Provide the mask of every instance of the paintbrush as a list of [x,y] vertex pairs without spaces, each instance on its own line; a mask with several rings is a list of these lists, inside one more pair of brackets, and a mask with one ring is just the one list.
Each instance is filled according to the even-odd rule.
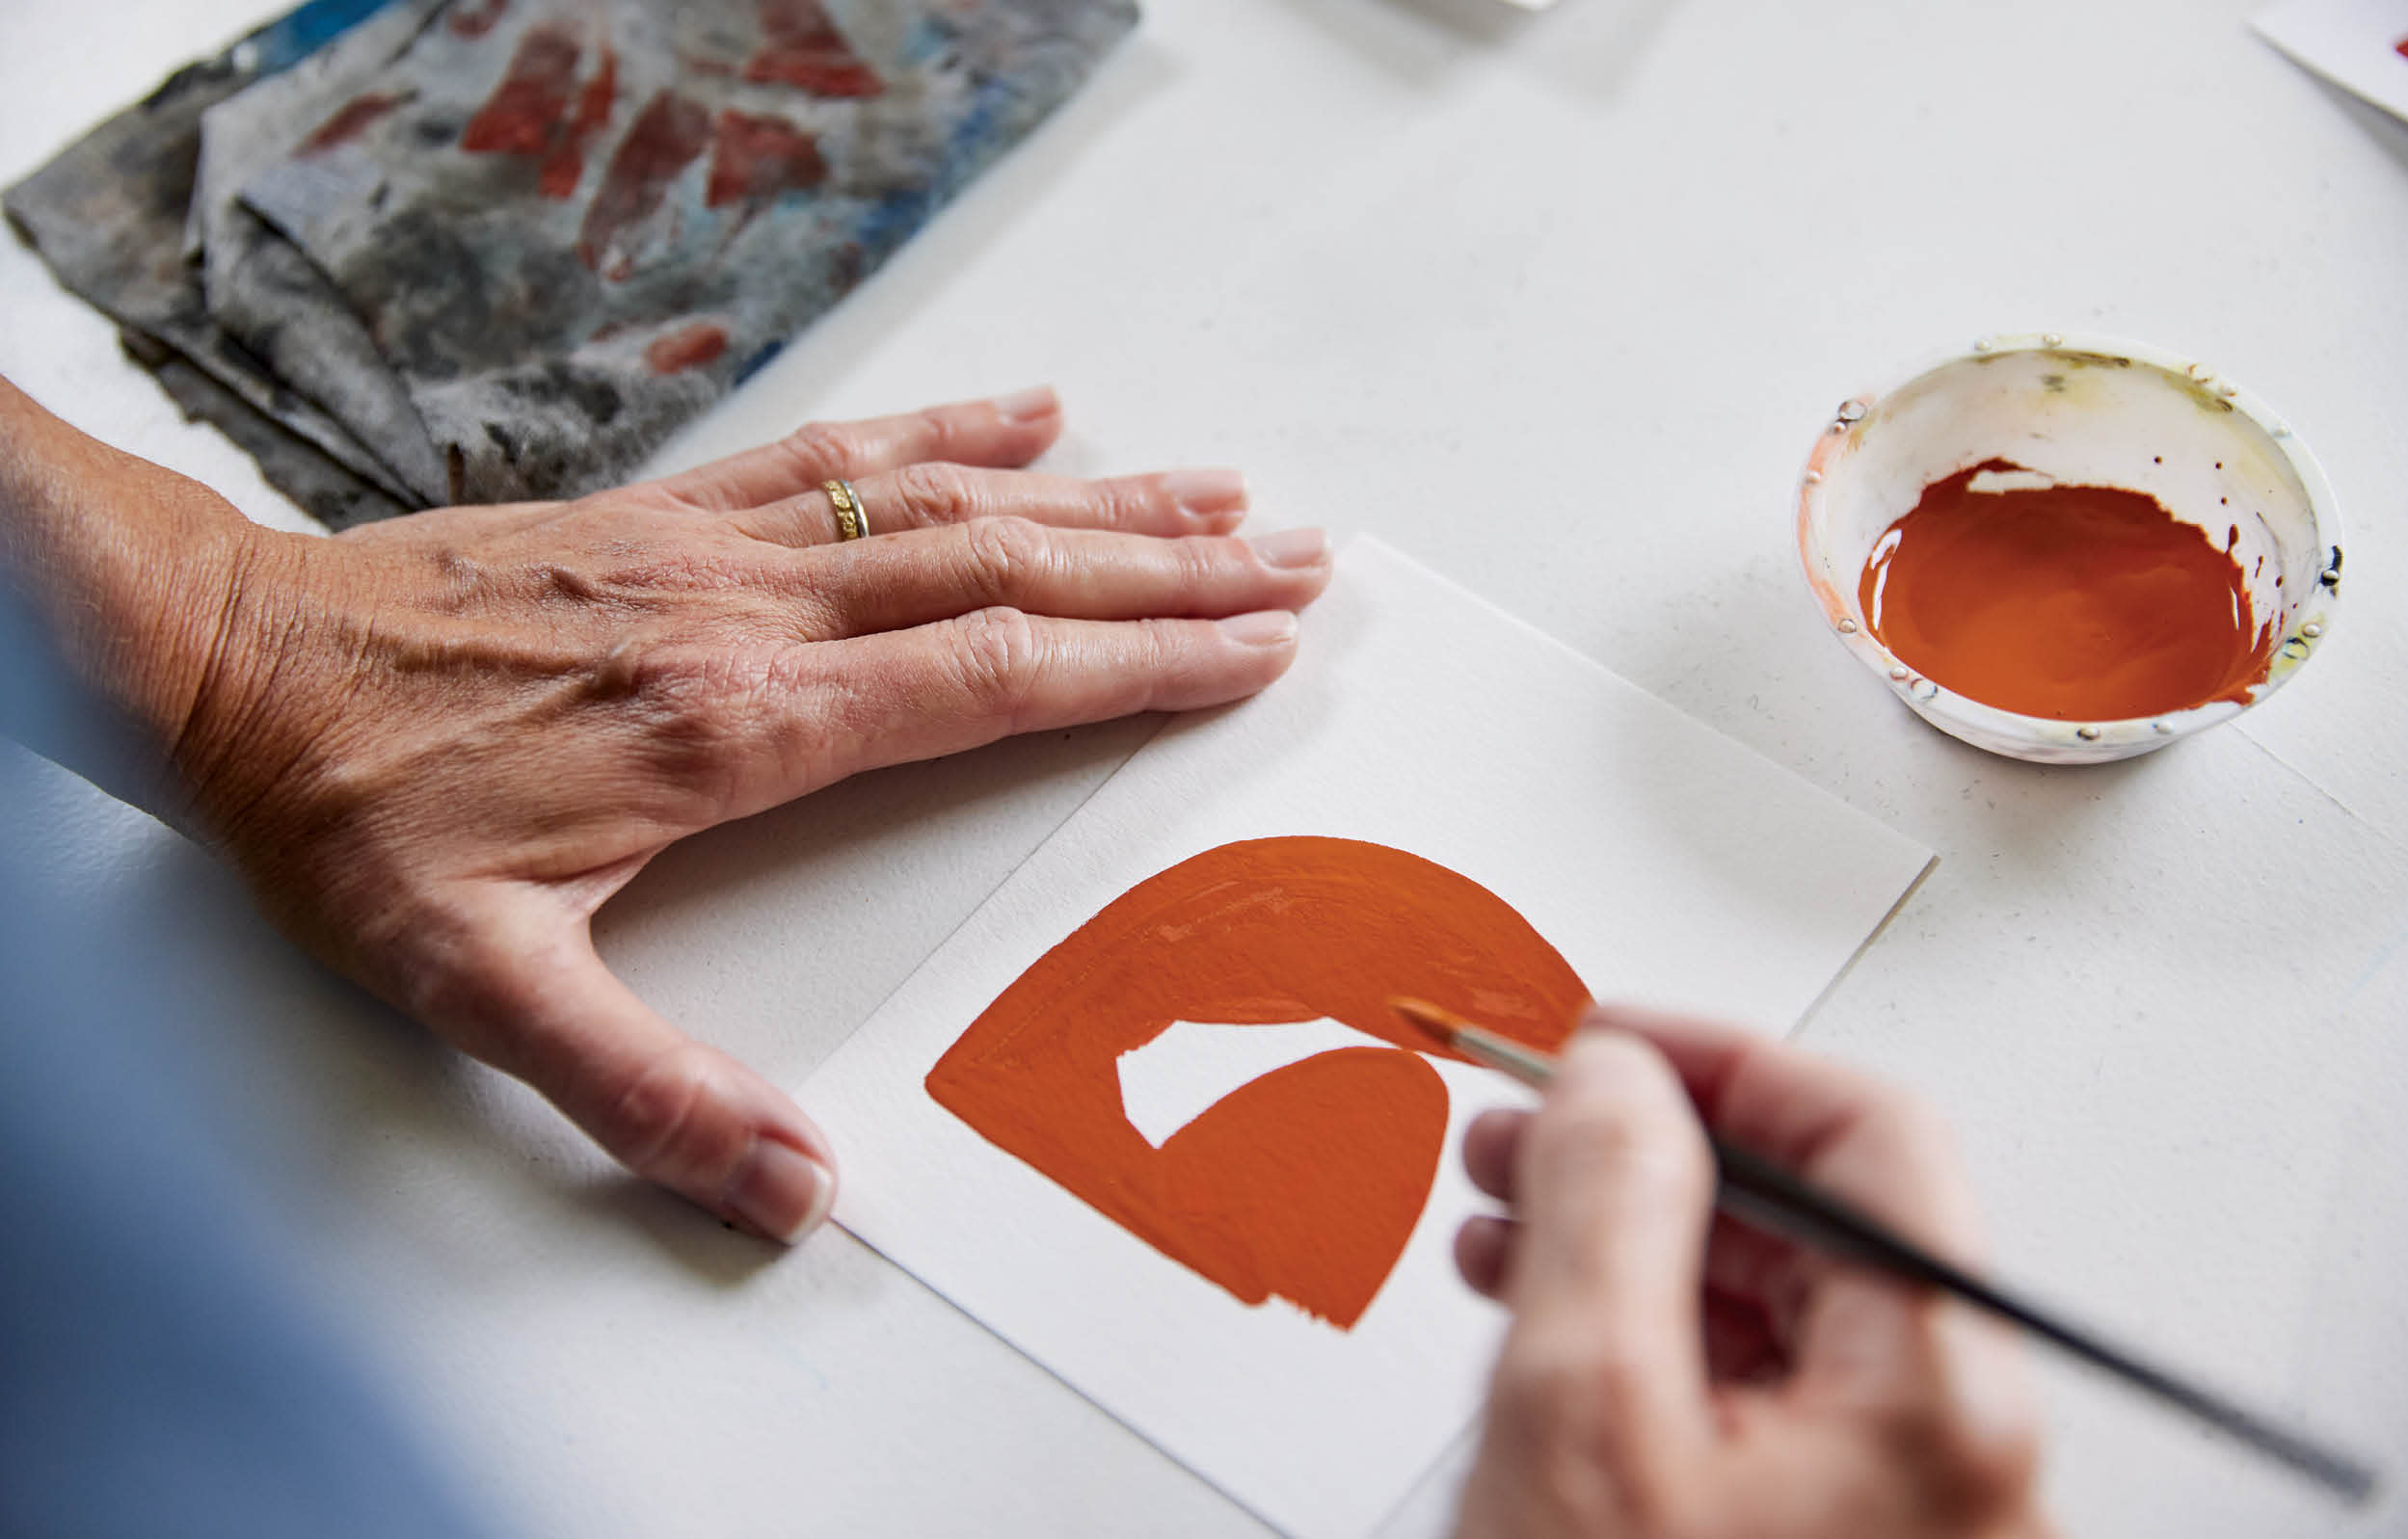
[[[2283,1464],[2352,1504],[2365,1502],[2377,1478],[2370,1465],[2144,1359],[1923,1250],[1844,1201],[1819,1189],[1761,1156],[1708,1135],[1717,1167],[1717,1207],[1747,1223],[1835,1257],[1944,1291],[1996,1315]],[[1388,1002],[1408,1023],[1463,1056],[1542,1090],[1553,1078],[1554,1061],[1549,1055],[1491,1032],[1427,1001],[1399,997]]]

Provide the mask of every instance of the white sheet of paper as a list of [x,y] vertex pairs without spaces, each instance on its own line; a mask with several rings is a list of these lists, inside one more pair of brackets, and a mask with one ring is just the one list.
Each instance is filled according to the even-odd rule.
[[2252,24],[2264,38],[2302,66],[2408,121],[2408,58],[2397,50],[2408,39],[2408,0],[2292,0],[2253,16]]
[[[841,1150],[845,1179],[836,1216],[846,1227],[1268,1523],[1311,1539],[1369,1533],[1475,1415],[1504,1316],[1465,1289],[1451,1267],[1452,1232],[1484,1204],[1458,1171],[1462,1126],[1485,1105],[1526,1102],[1521,1087],[1470,1065],[1438,1062],[1450,1098],[1448,1154],[1403,1258],[1352,1330],[1343,1332],[1275,1299],[1252,1309],[1131,1234],[955,1118],[923,1088],[935,1060],[1024,969],[1134,884],[1220,843],[1285,834],[1358,838],[1408,850],[1481,883],[1521,912],[1599,995],[1694,1007],[1782,1031],[1799,1020],[1928,866],[1929,852],[1378,544],[1362,538],[1343,551],[1332,590],[1305,615],[1302,654],[1290,676],[1250,703],[1171,723],[1105,784],[809,1079],[801,1098]],[[1333,1022],[1300,1029],[1247,1069],[1211,1022],[1179,1025],[1119,1062],[1125,1103],[1149,1134],[1165,1134],[1243,1078],[1351,1038]]]

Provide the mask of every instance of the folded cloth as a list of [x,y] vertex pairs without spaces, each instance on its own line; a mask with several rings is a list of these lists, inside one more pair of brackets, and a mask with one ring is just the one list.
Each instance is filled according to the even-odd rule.
[[295,392],[222,329],[207,311],[199,270],[184,259],[184,233],[195,185],[201,114],[257,82],[282,72],[386,8],[385,0],[315,0],[209,58],[176,71],[148,96],[99,125],[1,199],[10,219],[67,285],[119,321],[129,353],[145,361],[176,358],[216,386],[181,379],[173,391],[188,412],[213,420],[258,459],[265,473],[314,515],[335,525],[400,512],[407,494],[343,423]]
[[273,376],[347,426],[374,458],[373,465],[356,467],[416,505],[444,499],[447,488],[440,457],[401,385],[385,364],[363,324],[307,257],[240,200],[243,182],[295,149],[295,125],[328,125],[339,133],[348,120],[342,115],[365,78],[392,62],[441,9],[442,0],[396,0],[336,37],[309,58],[206,109],[201,115],[199,167],[186,227],[186,260],[200,265],[206,309],[213,320]]
[[[317,0],[114,118],[7,195],[7,211],[68,285],[119,318],[136,356],[178,359],[177,397],[252,448],[272,479],[334,524],[432,503],[572,495],[621,480],[677,427],[717,399],[876,267],[950,197],[1074,91],[1137,16],[1126,0]],[[309,50],[276,40],[316,12]]]

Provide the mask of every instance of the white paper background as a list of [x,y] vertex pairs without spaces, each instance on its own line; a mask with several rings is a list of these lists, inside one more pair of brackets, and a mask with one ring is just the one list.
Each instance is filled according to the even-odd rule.
[[2396,51],[2398,42],[2408,38],[2408,0],[2293,0],[2252,17],[2257,30],[2299,64],[2408,120],[2408,59]]
[[1332,1329],[1277,1301],[1254,1310],[1150,1248],[958,1121],[924,1094],[923,1075],[965,1027],[1030,964],[1136,882],[1219,843],[1282,834],[1356,837],[1412,851],[1482,883],[1518,909],[1601,995],[1692,1006],[1779,1030],[1799,1019],[1925,868],[1928,852],[1367,538],[1344,551],[1333,590],[1306,615],[1303,657],[1290,676],[1253,703],[1172,723],[1057,832],[811,1079],[802,1098],[846,1156],[840,1221],[1265,1520],[1298,1535],[1360,1535],[1394,1507],[1474,1413],[1502,1316],[1463,1289],[1449,1260],[1453,1228],[1477,1203],[1452,1154],[1470,1114],[1521,1093],[1496,1076],[1449,1063],[1450,1151],[1422,1219],[1387,1285],[1350,1333]]

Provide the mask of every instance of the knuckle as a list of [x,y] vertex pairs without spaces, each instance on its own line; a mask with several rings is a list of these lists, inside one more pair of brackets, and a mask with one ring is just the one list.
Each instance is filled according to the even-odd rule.
[[715,1187],[735,1167],[749,1140],[749,1132],[737,1119],[716,1116],[717,1061],[709,1050],[690,1041],[672,1047],[647,1060],[610,1101],[602,1116],[602,1137],[618,1156],[636,1171],[687,1186]]
[[1192,641],[1192,623],[1173,619],[1150,618],[1126,624],[1121,666],[1093,685],[1095,708],[1114,714],[1153,708],[1177,698],[1203,667]]
[[920,433],[915,447],[923,460],[947,461],[959,459],[970,444],[969,425],[958,411],[935,407],[921,413]]
[[1215,583],[1228,569],[1234,542],[1198,538],[1187,538],[1169,542],[1168,545],[1177,577],[1184,588],[1201,590]]
[[927,461],[905,466],[895,474],[894,485],[903,506],[923,520],[933,522],[959,522],[974,517],[980,510],[975,483],[963,466],[941,461]]
[[1016,517],[980,517],[963,525],[962,541],[970,570],[969,578],[973,591],[985,595],[990,603],[1012,602],[1041,579],[1052,559],[1053,545],[1046,530],[1030,520]]
[[672,783],[709,791],[705,780],[721,772],[751,726],[760,690],[743,677],[740,658],[731,650],[685,643],[651,643],[634,639],[610,650],[594,668],[590,692],[636,733],[653,762]]
[[1137,531],[1161,527],[1178,514],[1176,498],[1155,478],[1131,479],[1124,478],[1091,483],[1093,499],[1106,527]]
[[1543,1106],[1534,1120],[1524,1142],[1524,1157],[1534,1169],[1582,1187],[1603,1181],[1649,1180],[1669,1173],[1669,1152],[1645,1136],[1645,1130],[1613,1096],[1565,1096]]
[[627,639],[607,650],[595,668],[596,690],[607,697],[623,701],[644,715],[656,717],[660,724],[674,725],[698,714],[711,682],[712,669],[709,655],[695,648],[640,636]]
[[351,946],[360,956],[383,959],[375,981],[390,991],[404,1009],[471,1055],[522,1078],[544,1082],[540,1036],[521,1024],[542,1020],[551,993],[541,969],[529,965],[542,951],[506,911],[466,895],[457,887],[432,886],[401,874],[379,872],[392,883],[356,895],[373,903],[335,902],[351,925]]
[[798,583],[787,600],[788,613],[785,617],[785,633],[805,642],[837,639],[856,634],[869,626],[862,615],[859,598],[821,581],[807,579]]
[[993,606],[963,617],[954,624],[955,662],[964,690],[978,708],[1006,718],[1015,717],[1040,666],[1040,645],[1033,623],[1024,612],[1005,606]]
[[1137,623],[1136,634],[1140,638],[1137,672],[1143,677],[1158,681],[1167,681],[1198,661],[1194,642],[1196,630],[1195,623],[1173,618],[1150,617]]
[[816,421],[804,424],[779,440],[779,447],[788,456],[799,474],[815,480],[827,478],[838,473],[850,462],[854,449],[854,438],[844,427]]
[[1642,1048],[1613,1054],[1609,1063],[1593,1045],[1580,1048],[1579,1056],[1529,1126],[1524,1155],[1538,1167],[1578,1181],[1611,1179],[1620,1187],[1685,1195],[1710,1176],[1704,1139],[1664,1066]]

